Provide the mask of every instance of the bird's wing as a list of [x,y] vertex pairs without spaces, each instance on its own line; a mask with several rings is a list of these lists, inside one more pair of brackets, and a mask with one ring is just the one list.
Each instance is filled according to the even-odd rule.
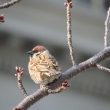
[[48,74],[46,75],[51,76],[61,74],[61,72],[58,64],[54,57],[51,56],[51,57],[47,59],[42,61],[38,66],[40,67],[38,68],[42,68],[41,71],[44,72],[46,73],[44,74]]

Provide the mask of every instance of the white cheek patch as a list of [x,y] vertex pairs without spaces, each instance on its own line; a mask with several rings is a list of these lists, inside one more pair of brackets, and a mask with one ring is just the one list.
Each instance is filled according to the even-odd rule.
[[31,57],[30,55],[30,60],[32,60],[32,58],[36,58],[38,54],[39,53],[34,53]]
[[32,60],[32,58],[36,58],[36,54],[34,54],[30,56],[30,60]]
[[34,53],[32,57],[35,58],[36,58],[36,55],[38,54]]
[[40,56],[40,52],[36,52],[38,53],[34,53],[32,57],[32,58],[36,58],[39,54]]

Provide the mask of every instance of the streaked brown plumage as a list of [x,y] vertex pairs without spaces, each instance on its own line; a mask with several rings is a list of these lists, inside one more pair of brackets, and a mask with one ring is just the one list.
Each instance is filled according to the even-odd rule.
[[32,49],[32,51],[28,52],[30,54],[30,58],[28,66],[29,72],[30,75],[32,79],[35,83],[40,85],[44,85],[44,86],[52,82],[56,79],[58,79],[61,74],[61,72],[58,64],[56,60],[55,59],[44,46],[40,45],[37,46]]

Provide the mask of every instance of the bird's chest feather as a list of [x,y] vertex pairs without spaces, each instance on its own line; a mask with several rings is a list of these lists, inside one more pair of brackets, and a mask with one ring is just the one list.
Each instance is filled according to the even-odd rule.
[[53,64],[50,57],[48,57],[45,55],[41,55],[37,57],[30,60],[32,61],[29,62],[29,66],[32,67],[30,69],[38,72],[38,71],[42,72],[40,71],[49,71],[49,68],[50,70],[53,66]]
[[41,83],[41,82],[45,83],[44,82],[46,83],[51,82],[55,79],[59,77],[60,71],[60,70],[57,63],[53,57],[46,54],[44,55],[45,54],[41,55],[40,55],[35,58],[32,58],[30,61],[28,66],[30,75],[33,80],[37,83]]

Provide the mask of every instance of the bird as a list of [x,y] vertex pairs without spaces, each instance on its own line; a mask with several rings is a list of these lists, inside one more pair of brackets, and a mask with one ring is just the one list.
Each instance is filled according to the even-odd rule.
[[35,83],[40,85],[40,87],[45,86],[51,83],[55,80],[59,78],[61,74],[61,70],[57,61],[50,53],[49,51],[45,46],[41,45],[36,45],[38,46],[35,46],[32,50],[27,52],[28,53],[30,58],[29,57],[28,70],[31,78]]

